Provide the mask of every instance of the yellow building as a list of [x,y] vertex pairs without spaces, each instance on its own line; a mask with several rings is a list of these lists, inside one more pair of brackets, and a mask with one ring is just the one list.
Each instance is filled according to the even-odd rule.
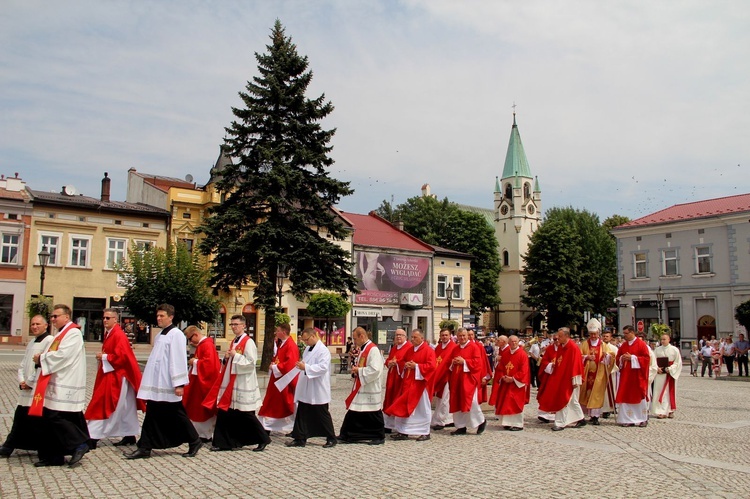
[[471,281],[470,277],[472,256],[468,254],[432,245],[434,252],[433,260],[434,298],[433,308],[434,338],[438,339],[440,322],[449,319],[455,321],[460,326],[476,328],[476,323],[470,311],[470,301]]
[[[38,255],[43,248],[50,253],[49,261],[45,269],[44,294],[53,298],[53,302],[67,304],[73,309],[73,319],[80,325],[86,341],[102,341],[102,309],[109,307],[122,307],[121,298],[126,290],[119,286],[115,265],[126,257],[128,249],[134,246],[145,249],[165,245],[169,212],[156,207],[110,200],[110,179],[105,172],[99,199],[82,195],[72,186],[64,186],[59,194],[29,189],[33,205],[29,249],[29,264],[25,281],[39,284],[41,271]],[[36,286],[27,286],[26,301],[38,295]],[[28,336],[28,317],[24,324],[24,336]],[[138,342],[150,342],[150,338],[141,335]],[[123,323],[133,322],[132,318],[124,316]]]

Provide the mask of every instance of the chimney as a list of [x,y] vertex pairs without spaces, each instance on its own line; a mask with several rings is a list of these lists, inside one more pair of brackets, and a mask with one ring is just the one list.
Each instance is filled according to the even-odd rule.
[[108,176],[108,172],[104,172],[104,177],[101,182],[102,182],[101,193],[101,202],[110,202],[110,188],[111,180]]
[[399,231],[404,231],[404,224],[403,220],[399,218],[399,219],[396,220],[396,224],[395,224]]

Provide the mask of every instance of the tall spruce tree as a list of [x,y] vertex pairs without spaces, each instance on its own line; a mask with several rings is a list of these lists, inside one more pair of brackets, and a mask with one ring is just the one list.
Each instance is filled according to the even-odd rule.
[[223,152],[233,159],[218,175],[217,188],[226,199],[213,209],[199,231],[206,235],[199,247],[204,254],[213,256],[211,284],[225,292],[251,282],[255,284],[254,303],[265,310],[264,343],[261,368],[266,369],[272,360],[273,352],[277,290],[276,285],[279,266],[286,268],[292,294],[305,298],[311,290],[322,289],[342,293],[356,292],[356,280],[351,271],[351,255],[333,241],[345,238],[346,229],[332,207],[343,197],[353,192],[348,183],[329,177],[328,170],[334,161],[329,157],[332,147],[328,144],[336,131],[321,128],[320,121],[332,112],[334,106],[322,96],[310,100],[305,95],[312,78],[307,57],[300,56],[278,19],[270,34],[271,43],[264,54],[255,53],[259,75],[253,77],[239,95],[245,107],[232,109],[235,119],[227,129]]

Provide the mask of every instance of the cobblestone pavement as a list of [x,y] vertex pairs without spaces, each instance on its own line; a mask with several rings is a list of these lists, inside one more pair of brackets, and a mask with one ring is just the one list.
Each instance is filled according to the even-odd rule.
[[[482,435],[450,436],[447,430],[433,432],[430,442],[388,441],[383,446],[343,445],[323,450],[324,439],[311,439],[306,448],[286,448],[286,437],[274,434],[272,444],[262,453],[252,453],[249,448],[233,452],[211,453],[204,449],[193,460],[179,456],[187,447],[154,452],[151,459],[127,461],[111,441],[104,441],[75,468],[35,468],[36,454],[17,450],[9,460],[0,460],[0,497],[209,497],[482,497],[637,497],[641,498],[750,497],[750,382],[690,378],[686,370],[678,383],[678,413],[674,420],[652,420],[647,428],[620,428],[609,418],[600,425],[554,432],[536,420],[535,392],[525,412],[525,431],[510,433],[500,429],[492,411],[485,406],[489,429]],[[10,427],[16,399],[15,373],[21,353],[0,352],[0,435],[4,439]],[[351,385],[347,375],[336,375],[331,411],[337,429],[343,419],[345,397]],[[95,361],[89,358],[89,391],[93,385]]]

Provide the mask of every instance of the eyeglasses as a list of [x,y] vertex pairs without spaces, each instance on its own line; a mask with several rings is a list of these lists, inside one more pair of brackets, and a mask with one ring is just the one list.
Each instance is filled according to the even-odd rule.
[[243,326],[243,324],[241,323],[230,323],[231,328],[232,327],[239,326]]
[[113,320],[116,318],[114,317],[103,316],[103,320]]
[[51,320],[52,319],[57,319],[55,318],[60,317],[65,314],[59,314],[61,315],[52,314],[54,315],[50,315]]

